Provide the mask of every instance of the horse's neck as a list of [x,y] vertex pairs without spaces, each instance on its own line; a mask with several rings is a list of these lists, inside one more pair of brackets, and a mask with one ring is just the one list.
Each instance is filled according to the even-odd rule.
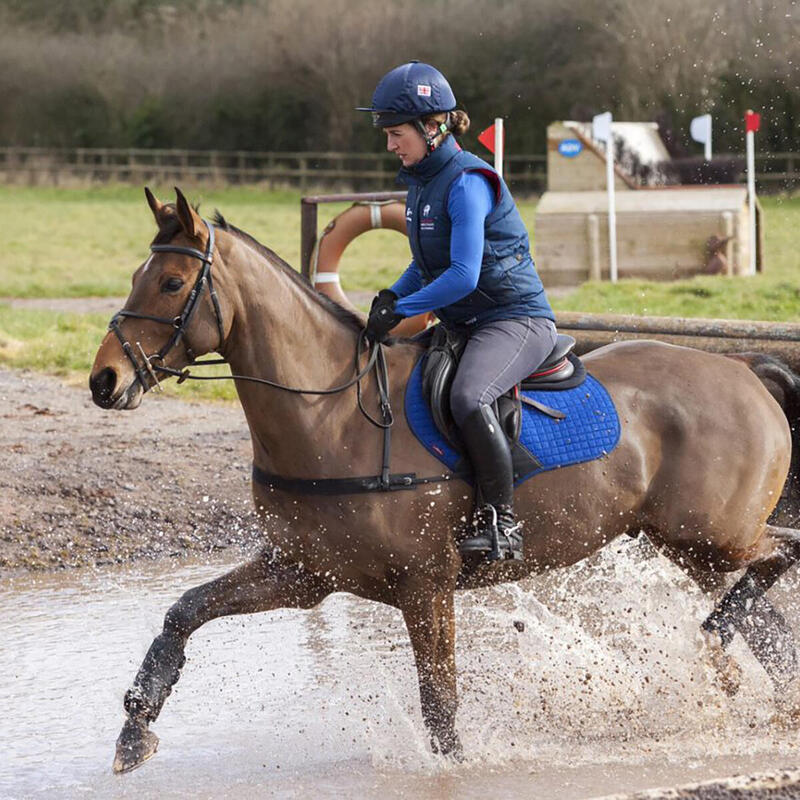
[[[236,263],[234,323],[225,350],[226,357],[234,374],[266,378],[288,386],[317,389],[343,384],[353,377],[357,332],[316,300],[312,294],[243,243],[235,242],[228,255],[228,261]],[[251,383],[239,382],[237,388],[252,434],[256,459],[263,467],[288,474],[302,474],[309,461],[329,463],[331,459],[341,455],[340,437],[351,420],[355,406],[354,389],[330,396],[299,395]],[[226,284],[231,283],[233,266],[229,263]]]

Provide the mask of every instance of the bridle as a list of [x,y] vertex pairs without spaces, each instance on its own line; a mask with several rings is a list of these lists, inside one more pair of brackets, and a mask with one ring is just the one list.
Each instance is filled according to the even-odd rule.
[[[363,369],[359,368],[365,337],[364,330],[359,334],[355,359],[355,376],[344,384],[327,389],[305,389],[287,386],[267,379],[241,375],[201,376],[192,375],[188,368],[177,370],[164,365],[164,361],[169,352],[185,338],[188,326],[193,318],[206,287],[208,288],[214,311],[219,334],[218,353],[223,349],[225,337],[221,308],[212,278],[211,269],[215,244],[215,230],[212,224],[202,219],[208,231],[208,240],[205,252],[195,248],[169,244],[151,244],[151,253],[177,253],[199,259],[203,265],[181,313],[173,318],[161,317],[124,309],[117,312],[109,322],[109,330],[113,331],[132,365],[143,390],[148,391],[148,376],[160,391],[157,373],[178,377],[178,384],[186,380],[239,380],[258,383],[295,394],[329,395],[338,393],[356,384],[359,410],[372,424],[385,429],[393,425],[393,416],[389,400],[388,375],[383,351],[379,343],[370,343],[369,357]],[[148,356],[138,341],[136,345],[141,361],[120,328],[120,320],[125,318],[146,319],[170,326],[175,330],[167,343],[156,353]],[[360,381],[375,367],[383,422],[376,421],[363,407]],[[187,343],[183,343],[191,366],[200,366],[227,363],[225,358],[199,361]]]
[[[148,391],[147,376],[152,379],[156,387],[160,388],[156,372],[177,372],[163,366],[163,362],[170,351],[185,338],[187,328],[195,313],[207,285],[214,310],[219,334],[219,343],[218,350],[222,348],[225,339],[222,315],[217,293],[214,287],[211,272],[215,242],[214,226],[204,219],[203,221],[208,231],[208,240],[205,252],[195,248],[169,244],[151,244],[150,249],[151,253],[167,252],[183,254],[200,260],[203,266],[180,314],[172,318],[161,317],[124,309],[117,312],[109,322],[109,330],[113,331],[132,365],[143,390]],[[120,320],[125,318],[146,319],[170,326],[174,329],[170,338],[164,346],[154,354],[146,355],[139,341],[135,344],[142,358],[140,362],[131,344],[122,333],[120,326]],[[187,343],[183,343],[191,364],[200,363]]]
[[[369,422],[383,431],[381,474],[358,477],[312,479],[290,478],[266,472],[253,463],[253,480],[269,488],[309,494],[334,495],[382,491],[412,490],[421,485],[451,481],[455,474],[419,477],[414,473],[391,474],[391,430],[394,420],[391,406],[387,365],[381,343],[369,341],[369,356],[364,367],[360,369],[360,358],[367,340],[364,329],[359,333],[355,355],[355,376],[342,385],[326,389],[305,389],[287,386],[262,378],[241,375],[205,376],[191,375],[188,369],[178,370],[165,366],[163,362],[170,351],[186,337],[187,330],[207,286],[215,314],[219,335],[218,353],[224,348],[225,338],[221,308],[213,284],[211,272],[215,242],[214,226],[203,218],[209,237],[205,252],[194,248],[168,244],[150,246],[152,253],[172,252],[200,259],[203,265],[181,313],[172,319],[123,309],[116,313],[108,327],[114,332],[131,364],[144,391],[148,390],[148,376],[160,389],[157,373],[178,377],[178,384],[186,380],[237,380],[253,382],[296,394],[332,395],[356,385],[358,408]],[[122,333],[119,321],[126,318],[145,319],[172,326],[174,331],[168,342],[155,354],[148,356],[138,341],[136,346],[142,359],[140,363],[131,344]],[[360,382],[374,367],[382,420],[375,420],[364,407]],[[188,345],[184,344],[191,366],[227,363],[225,358],[199,361]]]

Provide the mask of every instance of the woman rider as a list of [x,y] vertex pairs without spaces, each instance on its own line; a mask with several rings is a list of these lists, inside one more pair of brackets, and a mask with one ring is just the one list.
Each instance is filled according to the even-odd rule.
[[530,255],[528,234],[505,182],[485,161],[461,149],[455,137],[468,131],[470,118],[456,107],[456,100],[447,79],[431,65],[413,61],[389,71],[377,85],[370,108],[357,109],[372,112],[374,125],[385,132],[388,150],[397,154],[403,164],[398,179],[407,184],[406,223],[413,259],[407,269],[389,289],[382,289],[373,301],[366,330],[372,341],[385,341],[390,330],[404,317],[434,311],[445,327],[470,335],[451,389],[451,411],[473,466],[484,508],[477,515],[476,535],[459,542],[461,553],[499,554],[501,558],[522,558],[522,535],[513,513],[513,472],[510,448],[492,409],[492,402],[540,366],[556,344],[554,317]]

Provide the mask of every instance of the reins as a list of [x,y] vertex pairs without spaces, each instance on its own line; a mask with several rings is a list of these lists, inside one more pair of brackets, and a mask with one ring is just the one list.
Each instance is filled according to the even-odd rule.
[[[176,377],[179,384],[187,380],[207,381],[236,380],[256,383],[294,394],[327,395],[337,394],[355,385],[357,389],[357,404],[362,414],[375,426],[387,430],[394,422],[389,398],[388,374],[382,347],[377,343],[369,343],[369,358],[363,369],[358,368],[366,340],[365,331],[359,332],[355,357],[355,376],[343,384],[325,389],[307,389],[289,386],[264,378],[232,374],[221,376],[194,376],[188,368],[180,370],[165,366],[163,362],[167,355],[185,336],[187,328],[196,311],[205,287],[209,289],[220,339],[219,348],[223,346],[225,336],[221,309],[211,274],[215,241],[214,225],[203,219],[209,235],[205,253],[195,248],[166,244],[152,244],[150,250],[154,253],[166,252],[183,254],[200,260],[203,266],[181,313],[172,319],[123,309],[116,313],[108,326],[116,335],[142,386],[146,391],[148,375],[155,386],[161,389],[156,373]],[[138,341],[136,346],[142,358],[140,362],[131,344],[122,333],[119,320],[125,318],[145,319],[172,326],[175,330],[168,342],[156,353],[148,356]],[[360,382],[375,367],[383,421],[377,421],[364,409]],[[185,345],[187,354],[191,360],[189,366],[204,366],[228,363],[225,358],[198,361],[190,347]]]
[[[179,370],[165,366],[163,362],[169,352],[185,337],[187,328],[197,309],[200,300],[207,285],[214,310],[220,339],[218,351],[222,350],[225,339],[221,309],[211,276],[215,238],[213,225],[204,219],[209,236],[205,253],[194,248],[168,244],[150,246],[153,253],[169,252],[183,254],[200,260],[203,265],[181,313],[172,319],[122,309],[112,319],[108,328],[115,333],[144,391],[148,388],[147,377],[160,389],[157,373],[177,377],[179,384],[188,379],[205,381],[220,380],[238,380],[256,383],[294,394],[330,395],[339,393],[355,385],[359,410],[370,423],[383,431],[381,474],[376,476],[314,479],[290,478],[266,472],[253,463],[252,480],[268,488],[313,495],[337,495],[381,491],[412,490],[418,485],[445,482],[459,476],[454,473],[420,478],[414,473],[391,474],[390,470],[391,456],[391,430],[394,420],[390,399],[388,371],[382,344],[369,342],[369,356],[363,370],[359,366],[366,339],[365,330],[360,332],[357,340],[355,358],[355,376],[341,385],[324,389],[306,389],[284,385],[264,378],[238,375],[216,376],[195,376],[186,368]],[[125,318],[145,319],[172,326],[175,330],[168,342],[156,353],[148,356],[139,342],[135,345],[142,359],[141,363],[131,343],[123,336],[119,321]],[[361,382],[374,368],[382,420],[374,419],[364,407]],[[199,366],[228,363],[225,358],[198,361],[191,349],[185,344],[187,354],[191,360],[189,366]]]
[[[212,279],[211,270],[215,242],[214,227],[204,218],[209,237],[205,252],[189,247],[167,244],[150,246],[153,253],[169,252],[183,254],[200,260],[203,265],[181,313],[172,319],[123,309],[115,314],[109,325],[119,341],[143,389],[148,390],[148,376],[160,390],[157,374],[177,377],[179,384],[186,380],[237,380],[256,383],[294,394],[327,395],[337,394],[355,385],[359,411],[370,423],[383,431],[381,474],[374,476],[314,479],[290,478],[266,472],[253,463],[252,479],[267,488],[314,495],[338,495],[380,491],[413,490],[418,485],[445,482],[461,476],[454,473],[427,477],[417,477],[416,473],[391,474],[390,470],[391,458],[391,431],[394,421],[390,400],[388,370],[382,344],[369,342],[369,356],[363,369],[359,367],[366,340],[365,330],[360,332],[357,340],[355,358],[355,377],[340,385],[324,389],[308,389],[287,386],[265,378],[238,375],[216,376],[195,376],[186,368],[179,370],[165,366],[163,362],[169,352],[183,339],[207,286],[212,303],[219,333],[218,351],[222,350],[225,339],[222,312]],[[134,348],[121,332],[120,321],[126,318],[145,319],[174,327],[174,331],[168,342],[156,353],[148,356],[138,340],[135,348],[141,356],[141,362]],[[382,420],[376,420],[364,407],[361,382],[374,368]],[[225,358],[198,361],[190,347],[185,344],[187,354],[191,360],[189,366],[199,366],[228,363]]]

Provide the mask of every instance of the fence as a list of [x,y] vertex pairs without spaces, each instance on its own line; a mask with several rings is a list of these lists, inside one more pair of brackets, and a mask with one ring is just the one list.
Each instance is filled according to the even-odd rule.
[[[296,152],[88,148],[60,149],[25,147],[1,147],[0,152],[0,182],[55,185],[73,181],[172,182],[232,184],[263,183],[270,187],[290,185],[304,191],[312,187],[340,188],[357,191],[396,188],[394,181],[398,166],[396,157],[388,153]],[[757,182],[761,191],[791,191],[800,188],[800,153],[764,153],[756,155]],[[505,156],[505,177],[512,189],[520,193],[539,194],[546,189],[546,155],[510,155]]]
[[[304,191],[312,187],[343,188],[354,190],[394,189],[398,166],[397,157],[387,153],[300,152],[208,151],[165,149],[128,149],[94,148],[59,149],[18,147],[0,147],[0,182],[12,183],[56,185],[73,181],[174,182],[231,184],[264,183],[270,187],[290,185]],[[537,193],[544,190],[546,182],[546,157],[521,155],[506,157],[506,176],[509,183],[524,192]]]

